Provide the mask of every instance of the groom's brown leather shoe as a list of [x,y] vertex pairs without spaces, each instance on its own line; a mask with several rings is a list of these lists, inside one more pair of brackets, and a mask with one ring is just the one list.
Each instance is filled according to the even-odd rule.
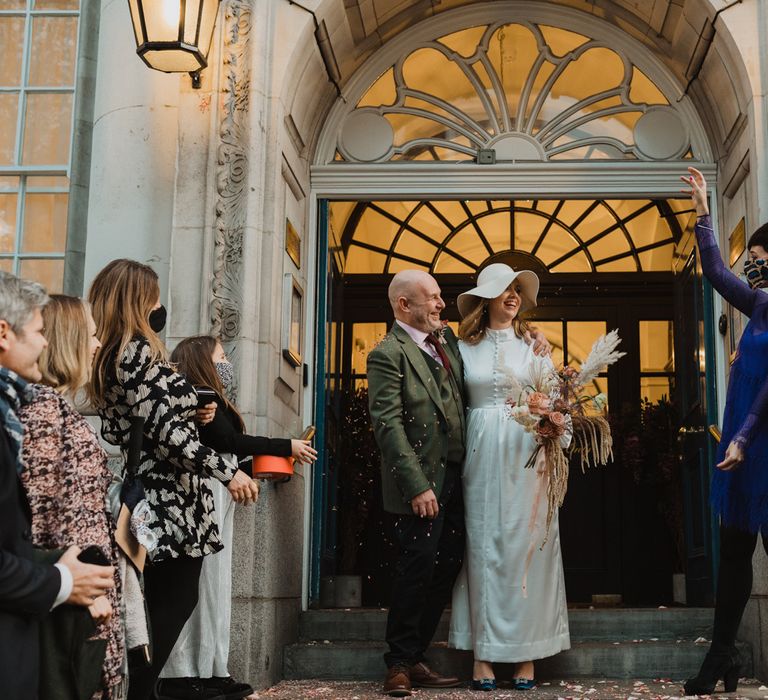
[[461,685],[461,681],[458,677],[448,676],[442,676],[428,667],[426,663],[421,662],[411,667],[410,672],[410,679],[413,686],[428,688],[449,688]]
[[396,664],[388,669],[383,688],[384,694],[393,697],[407,697],[412,695],[412,687],[409,667],[405,665],[398,665]]

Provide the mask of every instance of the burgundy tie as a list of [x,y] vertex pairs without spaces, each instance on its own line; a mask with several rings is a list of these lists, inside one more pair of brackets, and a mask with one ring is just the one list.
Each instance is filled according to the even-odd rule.
[[425,339],[427,343],[433,346],[437,353],[443,366],[447,371],[452,372],[450,362],[447,354],[443,348],[441,342],[432,334],[428,334]]

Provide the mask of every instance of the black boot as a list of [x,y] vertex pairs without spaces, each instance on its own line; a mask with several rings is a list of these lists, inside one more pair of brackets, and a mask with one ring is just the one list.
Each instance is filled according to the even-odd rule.
[[155,692],[155,697],[159,700],[225,700],[226,696],[217,691],[206,688],[200,678],[165,678],[158,681]]
[[684,686],[686,696],[699,695],[708,695],[712,694],[717,684],[718,680],[723,679],[725,692],[731,693],[736,691],[739,678],[740,665],[740,658],[737,650],[733,647],[731,650],[721,651],[708,651],[697,676],[688,680]]
[[241,700],[254,692],[253,688],[249,684],[235,681],[231,676],[223,677],[215,677],[202,680],[207,689],[214,691],[224,696],[228,700]]

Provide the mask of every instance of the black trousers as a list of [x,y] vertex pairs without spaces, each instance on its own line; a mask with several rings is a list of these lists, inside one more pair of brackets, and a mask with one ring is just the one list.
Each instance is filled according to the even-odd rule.
[[144,571],[145,596],[151,628],[152,650],[152,666],[130,666],[128,700],[149,700],[153,697],[155,684],[185,624],[197,605],[199,594],[199,580],[203,561],[202,557],[181,556],[173,559],[168,559],[148,565]]
[[390,649],[383,657],[388,667],[398,664],[412,665],[421,661],[434,635],[444,609],[450,599],[453,585],[461,568],[465,543],[464,506],[459,465],[449,465],[439,503],[439,515],[432,520],[412,515],[397,516],[394,527],[400,551],[396,566],[390,608],[387,622],[386,639]]
[[[720,532],[720,557],[712,643],[711,648],[713,652],[727,651],[733,648],[743,614],[751,593],[753,578],[752,559],[757,542],[757,535],[721,525]],[[767,532],[763,532],[763,545],[768,554],[768,542],[766,538]]]

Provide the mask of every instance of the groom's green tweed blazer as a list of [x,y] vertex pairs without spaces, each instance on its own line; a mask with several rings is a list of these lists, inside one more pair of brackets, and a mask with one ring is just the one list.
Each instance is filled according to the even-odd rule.
[[[447,437],[448,425],[440,392],[435,376],[429,365],[430,360],[398,323],[394,323],[389,333],[368,355],[367,366],[370,411],[375,437],[381,452],[383,505],[386,511],[398,514],[413,514],[409,501],[415,496],[431,488],[439,500],[445,475],[448,445]],[[463,399],[463,365],[455,336],[449,327],[445,329],[446,349],[460,393]],[[462,435],[465,429],[463,406],[459,406]]]

